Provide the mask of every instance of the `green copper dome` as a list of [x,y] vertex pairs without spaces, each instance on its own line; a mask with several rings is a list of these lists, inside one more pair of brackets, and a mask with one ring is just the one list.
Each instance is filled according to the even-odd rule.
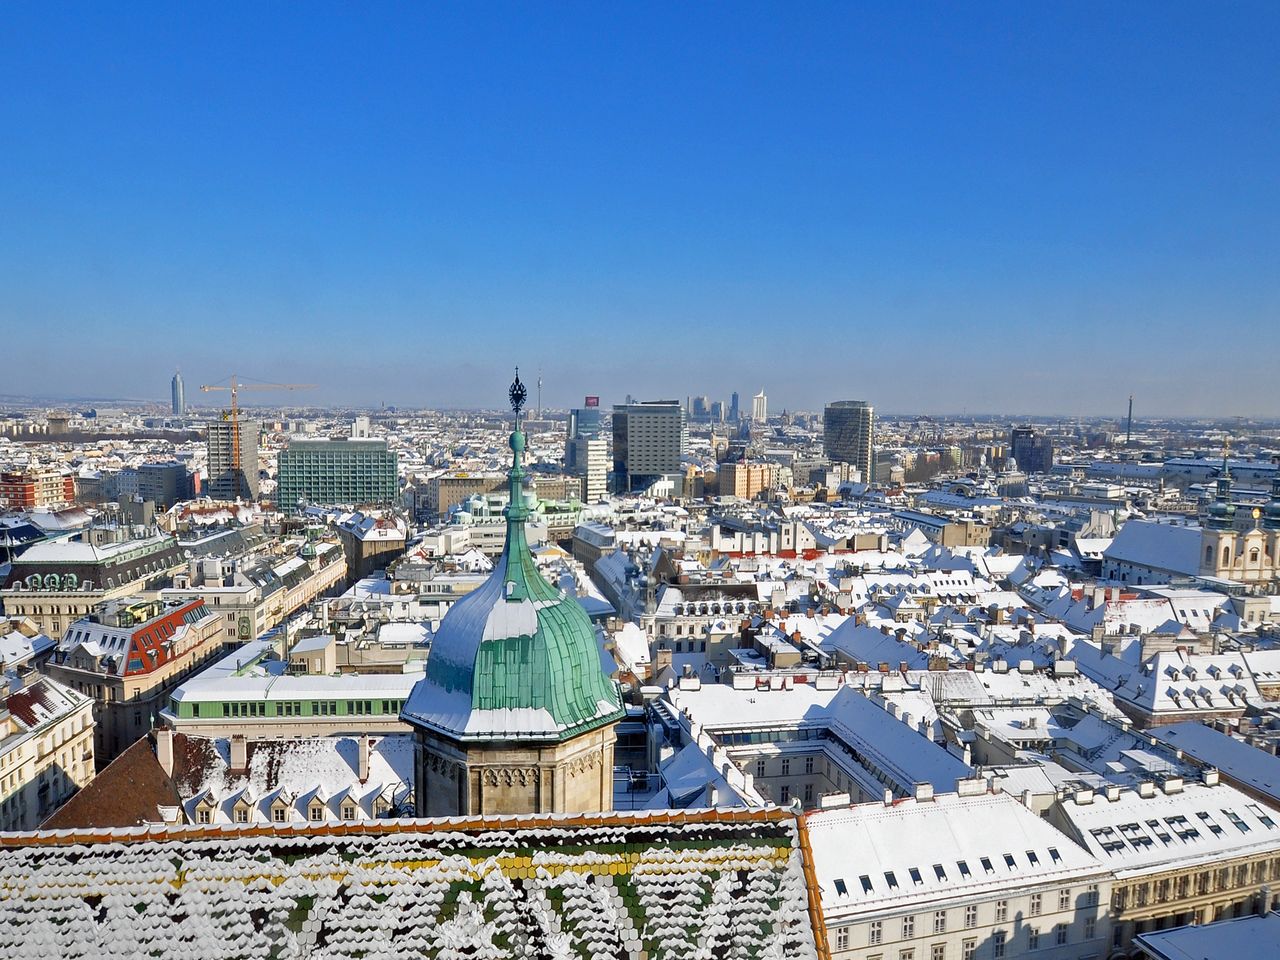
[[537,570],[526,539],[525,522],[529,513],[523,490],[525,472],[520,462],[526,441],[517,417],[523,402],[518,377],[511,394],[517,413],[516,429],[509,438],[514,460],[509,476],[510,501],[506,511],[507,535],[504,550],[487,582],[452,606],[433,638],[425,678],[413,690],[402,714],[404,721],[465,739],[563,739],[616,720],[623,712],[616,685],[603,672],[595,628],[577,599],[550,585]]

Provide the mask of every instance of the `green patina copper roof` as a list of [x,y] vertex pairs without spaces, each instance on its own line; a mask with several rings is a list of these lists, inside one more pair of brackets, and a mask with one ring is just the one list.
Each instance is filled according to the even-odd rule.
[[[603,672],[595,628],[577,599],[550,585],[537,570],[527,542],[525,524],[529,513],[524,492],[525,469],[521,466],[526,437],[520,429],[518,407],[516,428],[509,438],[514,460],[509,475],[510,502],[506,511],[507,533],[504,550],[488,582],[455,604],[441,623],[432,644],[425,681],[415,690],[405,708],[405,718],[468,736],[569,736],[617,719],[623,713],[616,686]],[[479,712],[506,711],[500,717]]]

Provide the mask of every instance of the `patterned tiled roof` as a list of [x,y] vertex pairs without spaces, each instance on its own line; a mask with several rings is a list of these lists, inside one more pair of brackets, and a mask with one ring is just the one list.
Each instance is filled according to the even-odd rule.
[[211,960],[265,957],[332,958],[579,958],[817,958],[822,940],[820,910],[806,891],[803,825],[788,812],[758,811],[400,821],[346,828],[174,828],[11,835],[0,838],[0,957],[187,957]]

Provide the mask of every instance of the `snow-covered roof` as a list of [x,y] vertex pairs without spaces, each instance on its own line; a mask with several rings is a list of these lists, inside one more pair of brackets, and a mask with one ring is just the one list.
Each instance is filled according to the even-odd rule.
[[1201,530],[1197,527],[1138,520],[1130,520],[1123,525],[1111,543],[1104,551],[1104,558],[1109,561],[1126,563],[1186,575],[1198,574],[1201,545]]
[[1111,655],[1085,639],[1072,643],[1070,656],[1082,672],[1110,692],[1113,697],[1148,713],[1213,713],[1245,709],[1249,702],[1260,702],[1260,694],[1241,654],[1193,654],[1177,651],[1157,653],[1144,663],[1138,661],[1139,643],[1130,643]]
[[1154,727],[1150,731],[1152,735],[1201,762],[1215,767],[1232,780],[1273,799],[1280,800],[1280,758],[1272,754],[1196,721],[1188,721],[1179,723]]
[[1228,784],[1209,785],[1170,780],[1167,793],[1158,786],[1148,790],[1119,788],[1112,800],[1105,794],[1094,794],[1088,803],[1072,797],[1059,802],[1054,809],[1061,821],[1091,853],[1117,873],[1175,864],[1181,869],[1230,857],[1280,852],[1280,826],[1275,813]]
[[1095,858],[1011,796],[1001,793],[972,796],[937,795],[931,800],[906,799],[890,805],[873,803],[813,812],[807,818],[817,886],[826,920],[833,924],[892,908],[931,904],[960,898],[1099,875],[1105,871]]
[[274,824],[270,834],[221,826],[103,831],[93,843],[67,832],[7,837],[0,849],[0,871],[8,880],[8,895],[0,900],[0,956],[178,956],[215,960],[267,956],[323,956],[343,960],[375,954],[388,960],[427,960],[463,956],[631,957],[752,956],[817,960],[817,942],[806,894],[804,857],[796,819],[777,811],[652,812],[494,819],[357,823],[323,828]]

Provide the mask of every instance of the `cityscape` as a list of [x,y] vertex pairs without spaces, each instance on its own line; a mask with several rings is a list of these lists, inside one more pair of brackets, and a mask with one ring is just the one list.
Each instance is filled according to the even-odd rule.
[[1151,8],[760,5],[706,9],[372,4],[365,8],[176,10],[75,7],[16,10],[0,111],[18,135],[0,197],[17,237],[0,236],[5,365],[0,398],[0,956],[323,960],[1280,960],[1280,323],[1274,9]]

